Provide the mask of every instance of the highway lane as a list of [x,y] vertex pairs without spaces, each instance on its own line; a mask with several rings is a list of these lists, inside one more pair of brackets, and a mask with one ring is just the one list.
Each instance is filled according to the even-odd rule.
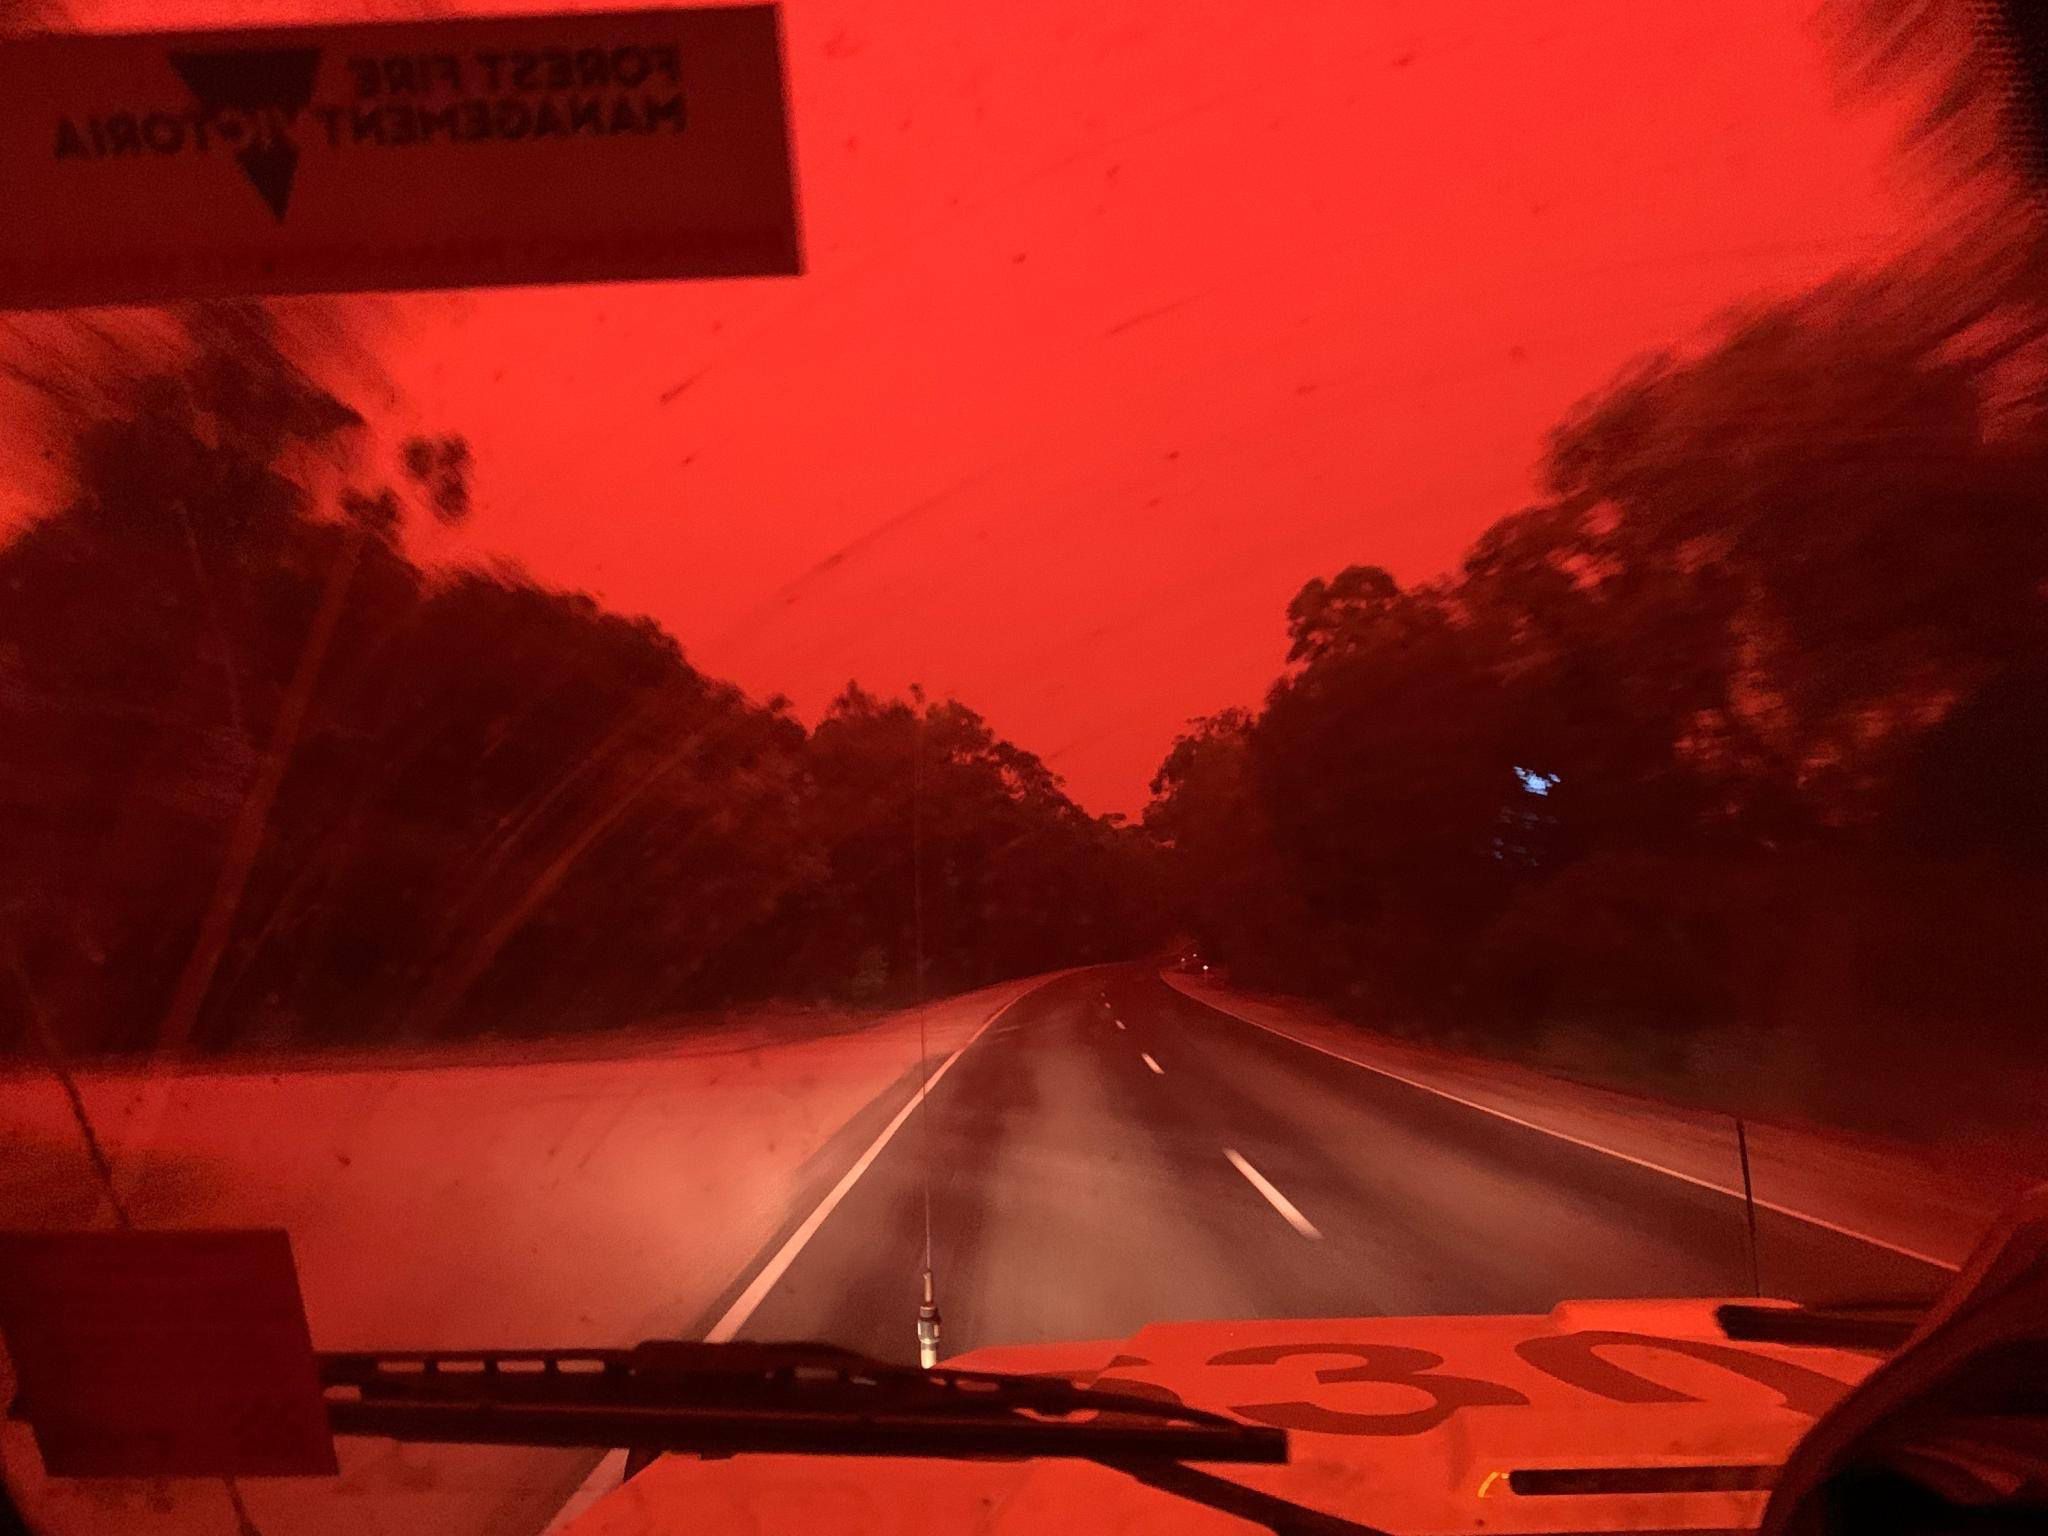
[[[1746,1293],[1748,1272],[1742,1205],[1729,1197],[1341,1063],[1216,1011],[1168,987],[1149,969],[1119,966],[1059,978],[1017,1003],[966,1050],[931,1094],[927,1124],[913,1113],[813,1232],[738,1330],[741,1338],[823,1339],[912,1362],[928,1165],[933,1252],[948,1356],[989,1344],[1120,1337],[1149,1322],[1206,1318],[1538,1312],[1570,1298]],[[1760,1213],[1764,1290],[1802,1300],[1933,1293],[1945,1272],[1788,1216]]]

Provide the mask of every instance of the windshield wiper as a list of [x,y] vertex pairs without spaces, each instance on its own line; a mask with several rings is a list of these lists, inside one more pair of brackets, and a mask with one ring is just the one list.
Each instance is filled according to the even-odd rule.
[[1891,1300],[1794,1306],[1728,1303],[1715,1308],[1716,1321],[1724,1336],[1737,1342],[1763,1342],[1888,1353],[1900,1348],[1915,1331],[1928,1310],[1927,1303]]
[[1123,1464],[1163,1460],[1272,1464],[1288,1459],[1285,1432],[1184,1406],[1054,1378],[897,1367],[833,1346],[649,1341],[628,1349],[319,1354],[318,1361],[330,1424],[335,1433],[452,1443],[618,1448],[717,1456],[745,1453],[955,1457],[1068,1457]]
[[430,1442],[600,1448],[719,1457],[741,1453],[1007,1459],[1060,1458],[1094,1460],[1164,1493],[1300,1536],[1387,1536],[1384,1532],[1200,1470],[1187,1462],[1281,1464],[1289,1459],[1286,1432],[1154,1398],[1074,1383],[1061,1377],[901,1368],[831,1345],[649,1341],[628,1349],[320,1354],[317,1359],[333,1432]]

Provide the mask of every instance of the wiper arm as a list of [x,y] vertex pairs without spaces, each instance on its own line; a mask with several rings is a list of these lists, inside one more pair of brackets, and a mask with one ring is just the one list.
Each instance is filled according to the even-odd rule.
[[1760,1342],[1827,1347],[1887,1354],[1901,1347],[1917,1328],[1928,1309],[1926,1303],[1909,1301],[1873,1301],[1794,1306],[1729,1303],[1716,1307],[1715,1318],[1724,1336],[1737,1342]]
[[334,1432],[453,1443],[604,1447],[713,1456],[766,1453],[965,1458],[1062,1458],[1095,1460],[1157,1490],[1284,1532],[1336,1536],[1382,1536],[1386,1533],[1192,1467],[1185,1462],[1285,1463],[1286,1433],[1169,1402],[1048,1377],[899,1367],[830,1345],[649,1342],[628,1349],[327,1354],[317,1357]]
[[650,1341],[628,1349],[322,1354],[317,1359],[333,1432],[449,1443],[619,1448],[718,1456],[745,1453],[1088,1459],[1121,1464],[1163,1460],[1279,1464],[1288,1458],[1285,1432],[1192,1408],[1053,1378],[897,1367],[831,1346]]
[[1389,1532],[1328,1513],[1178,1462],[1117,1463],[1115,1467],[1146,1486],[1265,1527],[1280,1536],[1392,1536]]

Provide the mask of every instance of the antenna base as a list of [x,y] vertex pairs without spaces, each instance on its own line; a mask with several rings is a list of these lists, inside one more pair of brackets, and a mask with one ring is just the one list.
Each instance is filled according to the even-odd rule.
[[935,1298],[931,1272],[928,1268],[923,1274],[923,1300],[918,1310],[916,1328],[920,1369],[931,1370],[937,1366],[941,1321]]

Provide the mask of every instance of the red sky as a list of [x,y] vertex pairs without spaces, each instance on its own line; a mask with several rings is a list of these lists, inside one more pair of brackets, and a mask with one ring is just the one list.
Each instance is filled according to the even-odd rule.
[[[1883,249],[1920,216],[1885,123],[1842,115],[1800,0],[1721,0],[1709,7],[1626,0],[1025,0],[790,0],[785,15],[809,274],[794,280],[480,293],[396,300],[379,343],[411,421],[468,434],[478,452],[480,509],[463,553],[513,558],[540,579],[656,616],[702,665],[759,695],[786,692],[809,719],[846,680],[956,694],[1049,761],[1090,809],[1136,811],[1160,756],[1188,717],[1257,699],[1281,662],[1285,602],[1306,577],[1365,560],[1415,579],[1445,568],[1480,528],[1524,499],[1545,428],[1635,354],[1688,335],[1731,301],[1796,288]],[[109,1],[74,7],[91,26],[423,14],[413,7]]]

